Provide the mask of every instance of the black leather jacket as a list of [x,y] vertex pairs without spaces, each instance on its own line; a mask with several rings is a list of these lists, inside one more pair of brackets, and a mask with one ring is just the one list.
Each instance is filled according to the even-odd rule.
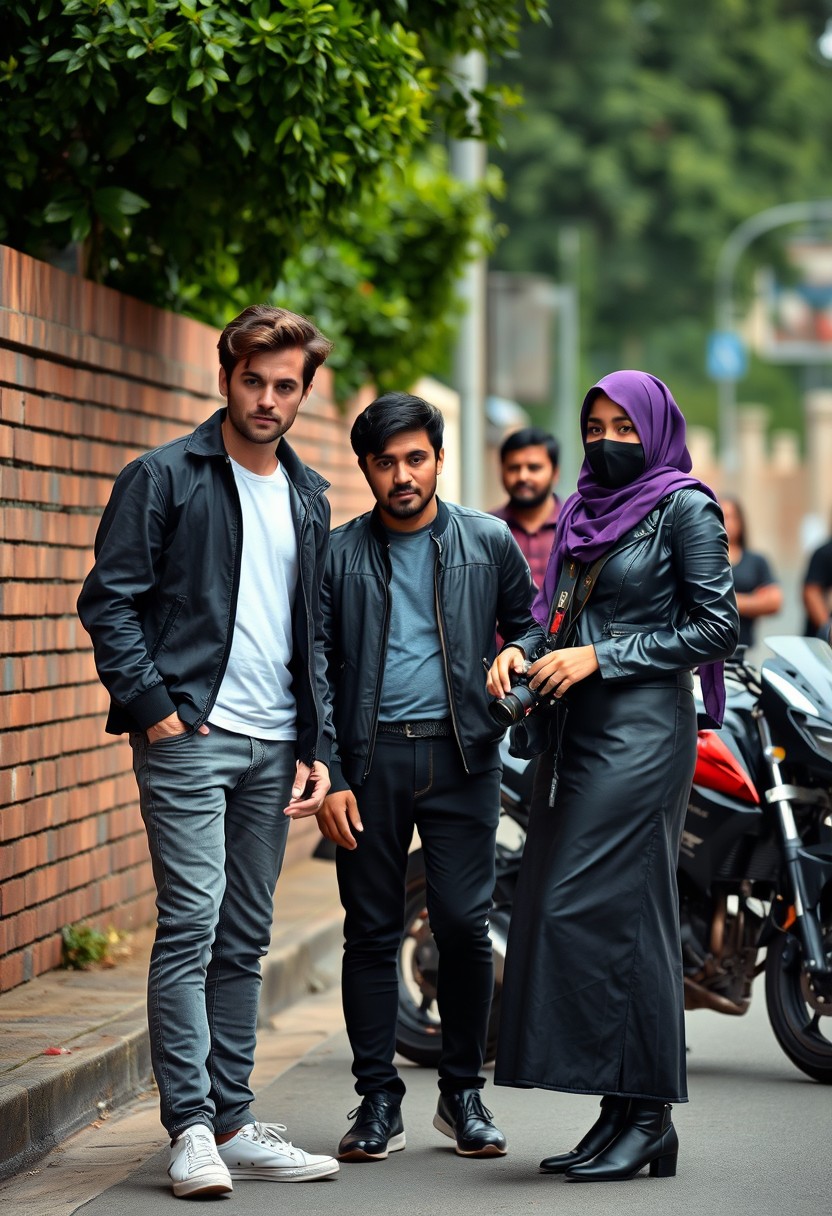
[[[739,622],[725,531],[719,506],[708,496],[694,487],[673,492],[614,547],[576,624],[571,645],[594,644],[603,681],[627,681],[645,684],[680,682],[690,685],[690,670],[699,664],[725,659],[735,651],[739,634]],[[513,640],[527,652],[545,636],[539,626],[525,636],[515,635]]]
[[[480,773],[499,763],[497,746],[504,732],[489,715],[482,659],[494,656],[495,623],[502,635],[513,636],[532,627],[530,604],[532,586],[529,568],[506,524],[490,515],[437,500],[438,510],[431,534],[437,547],[434,593],[454,730],[467,771]],[[333,530],[322,593],[323,615],[337,744],[332,756],[331,777],[333,791],[363,784],[372,764],[387,644],[390,611],[389,586],[391,572],[386,535],[375,510]]]
[[[225,410],[219,410],[192,433],[137,458],[118,475],[95,537],[95,562],[78,599],[79,616],[92,639],[97,670],[112,699],[106,729],[113,734],[145,729],[174,712],[194,730],[207,718],[216,698],[229,655],[236,610],[241,561],[242,510],[221,431]],[[290,499],[298,542],[299,578],[293,611],[293,689],[297,706],[297,757],[307,763],[316,758],[328,764],[332,732],[321,633],[319,585],[328,548],[330,509],[324,493],[329,483],[301,462],[283,438],[275,450],[290,483]]]

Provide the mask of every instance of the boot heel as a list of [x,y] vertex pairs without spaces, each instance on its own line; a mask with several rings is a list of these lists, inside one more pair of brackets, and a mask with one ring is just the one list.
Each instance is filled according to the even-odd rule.
[[655,1159],[650,1163],[649,1170],[650,1177],[663,1178],[675,1177],[677,1165],[678,1151],[659,1157]]

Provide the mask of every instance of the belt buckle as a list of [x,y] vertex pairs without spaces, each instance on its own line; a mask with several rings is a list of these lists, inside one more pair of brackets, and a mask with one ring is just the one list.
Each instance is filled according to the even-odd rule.
[[412,729],[411,723],[407,722],[404,725],[404,733],[405,737],[411,739],[416,737]]

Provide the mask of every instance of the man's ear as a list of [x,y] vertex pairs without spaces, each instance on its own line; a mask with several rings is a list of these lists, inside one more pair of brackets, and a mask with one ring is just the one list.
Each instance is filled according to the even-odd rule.
[[444,447],[439,450],[437,458],[436,470],[437,474],[441,473],[444,461]]
[[221,365],[219,369],[218,380],[218,384],[220,395],[227,399],[228,395],[228,385],[226,372],[224,367]]

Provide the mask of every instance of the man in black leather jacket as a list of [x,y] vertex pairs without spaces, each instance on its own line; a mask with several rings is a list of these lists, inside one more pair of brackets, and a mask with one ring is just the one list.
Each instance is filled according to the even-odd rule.
[[481,1157],[505,1154],[505,1139],[481,1101],[481,1068],[494,979],[487,918],[494,884],[495,836],[499,813],[500,729],[489,714],[482,663],[493,652],[495,624],[509,638],[531,626],[529,569],[506,524],[490,515],[439,501],[435,493],[443,459],[443,419],[436,407],[408,394],[390,393],[374,402],[355,420],[350,441],[376,500],[376,508],[333,531],[322,598],[336,734],[331,792],[317,818],[323,835],[336,843],[339,888],[346,915],[342,998],[361,1107],[338,1149],[342,1161],[379,1160],[406,1145],[400,1105],[405,1087],[393,1064],[398,1003],[397,950],[401,937],[408,847],[416,827],[424,849],[430,921],[439,951],[438,1001],[444,1036],[435,1127],[454,1140],[459,1155]]
[[329,786],[328,765],[332,732],[322,639],[319,589],[330,532],[325,480],[299,460],[284,438],[332,346],[308,320],[281,309],[254,305],[230,323],[220,337],[219,387],[228,404],[192,432],[136,459],[119,474],[96,536],[95,562],[78,599],[79,614],[93,641],[97,670],[112,699],[106,730],[129,734],[157,889],[157,934],[150,962],[148,1006],[152,1062],[160,1093],[161,1116],[172,1142],[169,1172],[175,1196],[227,1193],[234,1177],[294,1181],[338,1172],[334,1158],[308,1154],[283,1140],[280,1126],[255,1122],[249,1112],[261,957],[269,946],[274,894],[291,818],[317,813]]

